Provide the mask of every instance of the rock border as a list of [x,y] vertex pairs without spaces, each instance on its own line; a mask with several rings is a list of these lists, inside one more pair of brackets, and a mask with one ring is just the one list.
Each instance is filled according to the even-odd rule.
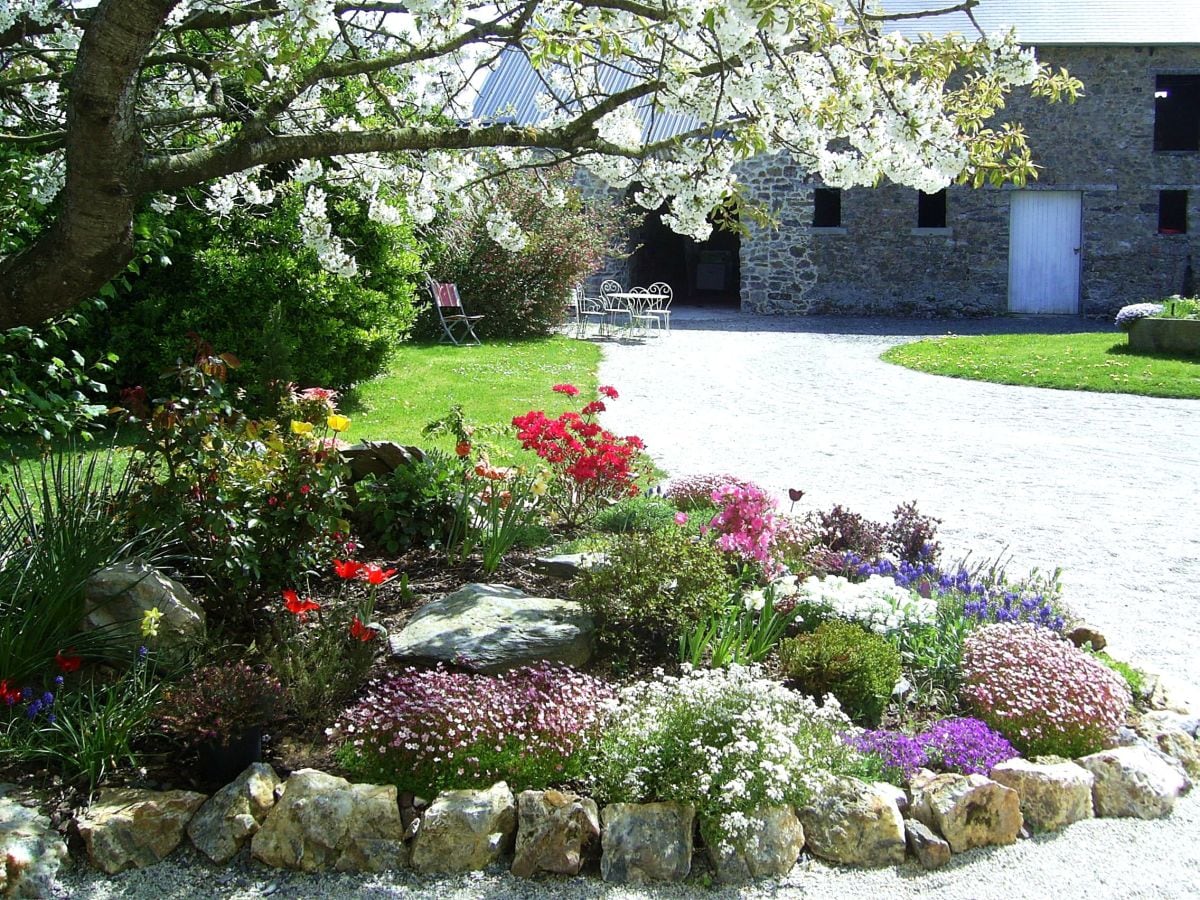
[[[604,881],[637,884],[685,880],[691,872],[700,822],[693,807],[684,803],[611,804],[602,808],[589,798],[558,790],[528,790],[516,796],[503,781],[485,789],[444,791],[426,806],[398,793],[393,785],[355,784],[314,769],[300,769],[282,781],[269,765],[257,763],[211,797],[186,792],[125,789],[107,793],[76,818],[93,866],[108,873],[152,865],[179,847],[186,837],[212,861],[228,861],[247,846],[254,858],[270,866],[301,871],[376,872],[410,867],[420,873],[477,871],[503,861],[517,877],[534,877],[539,871],[572,876],[597,860]],[[827,778],[803,808],[773,807],[753,815],[753,839],[744,847],[706,848],[716,881],[730,885],[786,874],[804,851],[828,862],[863,867],[897,865],[909,860],[931,870],[974,848],[1011,844],[1035,831],[1053,831],[1090,817],[1156,818],[1169,815],[1177,799],[1193,787],[1189,772],[1200,759],[1200,719],[1174,711],[1143,715],[1129,743],[1072,761],[1053,758],[1017,759],[996,765],[990,776],[917,772],[906,789],[849,778]],[[57,849],[45,864],[57,872]]]

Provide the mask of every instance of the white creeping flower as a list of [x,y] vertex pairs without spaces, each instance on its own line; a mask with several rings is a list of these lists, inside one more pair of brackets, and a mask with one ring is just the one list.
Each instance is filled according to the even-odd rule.
[[864,582],[854,583],[841,576],[831,575],[820,578],[811,578],[800,584],[797,594],[799,602],[828,606],[836,616],[861,623],[877,633],[884,634],[932,624],[936,621],[937,603],[895,583],[892,577],[872,575]]

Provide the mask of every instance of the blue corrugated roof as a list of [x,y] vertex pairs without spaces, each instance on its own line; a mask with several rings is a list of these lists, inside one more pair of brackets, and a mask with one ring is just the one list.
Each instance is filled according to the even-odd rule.
[[[976,21],[987,33],[1015,27],[1019,40],[1026,44],[1137,45],[1200,44],[1200,0],[982,0],[973,12]],[[524,125],[535,124],[543,118],[535,99],[552,91],[522,52],[511,48],[503,52],[498,66],[488,75],[474,104],[474,117],[490,121],[509,121]],[[700,127],[701,121],[691,116],[654,109],[649,98],[638,106],[644,124],[643,141],[655,141]],[[891,23],[888,27],[913,38],[924,33],[939,36],[955,32],[975,36],[978,32],[965,13],[955,13]],[[598,67],[596,76],[605,94],[625,89],[642,76],[639,72],[611,65]],[[913,12],[951,5],[951,0],[882,0],[886,12]]]
[[[541,74],[536,71],[522,52],[510,48],[505,50],[497,67],[486,79],[473,106],[474,117],[489,121],[509,121],[523,125],[535,124],[544,117],[536,103],[538,96],[553,93]],[[643,124],[643,142],[653,142],[700,127],[701,121],[691,116],[652,108],[652,100],[648,98],[637,105]],[[613,65],[597,67],[596,76],[605,95],[623,90],[645,77],[637,71]]]

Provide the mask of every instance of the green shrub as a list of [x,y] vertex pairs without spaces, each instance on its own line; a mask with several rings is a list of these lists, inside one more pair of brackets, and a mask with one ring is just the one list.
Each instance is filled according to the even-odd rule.
[[414,317],[413,290],[419,262],[410,225],[386,226],[371,222],[356,201],[344,199],[331,204],[330,217],[359,262],[359,275],[347,278],[322,270],[314,251],[303,245],[299,221],[304,195],[289,190],[266,213],[234,212],[221,227],[199,212],[181,209],[167,219],[181,233],[168,266],[151,267],[131,283],[129,292],[110,299],[110,314],[97,320],[89,332],[89,344],[96,350],[110,350],[119,356],[113,378],[122,385],[143,385],[154,393],[161,372],[173,368],[181,356],[187,357],[187,335],[195,333],[245,362],[230,383],[247,391],[246,408],[258,412],[273,399],[270,384],[277,381],[342,389],[371,378],[385,368],[390,350],[406,335]]
[[619,660],[660,661],[676,656],[680,637],[721,608],[734,588],[735,580],[727,571],[725,557],[708,542],[695,542],[676,529],[647,533],[635,533],[619,536],[608,551],[608,564],[583,571],[571,592],[596,619],[599,648]]
[[675,507],[668,501],[658,497],[638,496],[623,500],[604,509],[595,518],[593,524],[597,531],[608,533],[651,532],[661,529],[678,527],[675,524]]
[[429,451],[423,459],[399,466],[388,474],[369,477],[355,485],[356,499],[354,521],[361,535],[380,550],[390,554],[399,554],[411,548],[438,548],[445,543],[453,526],[461,483],[461,467],[441,451]]
[[899,651],[887,640],[852,623],[833,619],[822,624],[813,632],[784,641],[780,647],[780,657],[786,677],[796,681],[805,693],[817,697],[832,693],[852,719],[863,724],[874,725],[878,723],[901,673]]
[[[430,270],[437,279],[456,283],[468,313],[486,316],[475,328],[482,337],[528,337],[545,335],[563,321],[564,308],[574,286],[596,271],[609,248],[625,233],[619,212],[602,204],[584,205],[566,170],[544,171],[537,174],[511,173],[494,182],[498,196],[526,235],[526,247],[516,252],[502,248],[487,234],[488,210],[478,209],[469,214],[446,218],[433,229],[430,251]],[[435,311],[428,305],[423,308],[417,332],[423,337],[432,338],[440,334]],[[547,199],[556,192],[565,197],[565,203],[554,205]]]

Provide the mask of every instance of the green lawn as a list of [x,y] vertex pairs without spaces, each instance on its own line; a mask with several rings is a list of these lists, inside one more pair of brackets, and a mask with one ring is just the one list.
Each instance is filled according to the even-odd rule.
[[[454,347],[446,345],[404,345],[398,350],[389,373],[363,385],[347,403],[352,427],[343,437],[348,440],[375,439],[451,449],[453,442],[448,438],[434,442],[421,434],[425,424],[445,415],[453,404],[461,404],[468,421],[510,428],[512,417],[532,409],[542,409],[551,414],[578,407],[595,396],[600,349],[596,344],[559,337],[519,342],[491,342],[475,347]],[[553,384],[572,383],[582,392],[575,401],[551,391]]]
[[1200,359],[1158,355],[1139,355],[1128,352],[1125,334],[1105,332],[1101,333],[999,335],[937,338],[896,346],[883,353],[883,360],[917,370],[946,376],[1016,385],[1177,398],[1200,398]]

